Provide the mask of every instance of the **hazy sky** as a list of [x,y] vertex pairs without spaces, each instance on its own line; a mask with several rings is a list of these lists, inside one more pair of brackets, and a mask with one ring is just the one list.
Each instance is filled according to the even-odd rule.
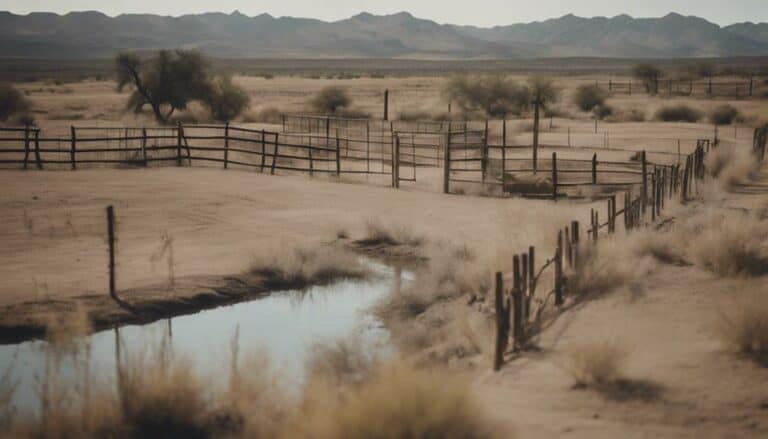
[[335,20],[345,18],[363,11],[379,14],[407,11],[419,17],[431,19],[441,23],[469,24],[487,26],[533,21],[557,17],[570,13],[582,16],[612,16],[624,13],[637,17],[652,17],[664,15],[672,11],[687,15],[697,15],[719,24],[729,24],[743,21],[768,22],[768,0],[633,0],[629,1],[605,0],[378,0],[227,0],[205,1],[175,0],[0,0],[0,10],[9,10],[15,13],[26,13],[34,11],[46,11],[64,13],[71,11],[97,10],[113,16],[123,13],[150,13],[176,16],[181,14],[215,11],[227,13],[238,10],[247,15],[257,15],[264,12],[277,16],[292,16]]

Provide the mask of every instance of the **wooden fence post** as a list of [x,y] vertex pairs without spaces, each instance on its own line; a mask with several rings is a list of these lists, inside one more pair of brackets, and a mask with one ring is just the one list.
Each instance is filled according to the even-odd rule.
[[554,201],[557,201],[558,172],[557,171],[557,156],[556,152],[552,152],[552,157],[552,197]]
[[624,221],[624,227],[625,231],[626,231],[630,230],[631,226],[630,227],[631,224],[629,220],[630,216],[630,199],[629,192],[625,192],[624,195],[624,202],[623,206],[624,206],[623,210],[624,214],[623,213]]
[[528,276],[529,284],[528,289],[529,293],[529,297],[533,298],[535,291],[536,287],[535,270],[535,247],[529,245],[528,256],[528,270],[529,268]]
[[[228,168],[229,141],[229,122],[226,122],[225,126],[224,135],[224,169]],[[282,115],[283,123],[283,132],[285,132],[285,115]]]
[[399,135],[396,135],[395,138],[394,156],[393,163],[393,170],[392,174],[393,178],[393,188],[399,188],[399,184],[400,180],[399,176],[400,166],[400,151],[401,151],[400,147],[401,145]]
[[647,201],[647,167],[646,152],[644,149],[641,153],[642,169],[642,174],[641,197],[641,205],[642,213],[645,213],[645,209]]
[[76,170],[76,130],[74,126],[71,126],[71,147],[70,152],[71,170]]
[[578,270],[579,262],[579,221],[572,221],[571,226],[572,240],[571,238],[572,243],[573,261],[573,268]]
[[443,192],[446,194],[450,193],[450,179],[451,157],[450,146],[451,148],[451,125],[449,124],[446,143],[444,153],[444,164],[443,187]]
[[108,264],[109,272],[109,295],[117,301],[115,271],[115,242],[114,219],[114,210],[112,204],[106,207],[107,220],[108,242],[109,260]]
[[261,153],[260,172],[264,172],[265,163],[266,159],[266,147],[265,130],[261,129]]
[[563,268],[563,232],[558,230],[556,253],[555,251],[554,281],[555,303],[556,306],[562,306],[563,302],[562,280]]
[[651,194],[651,217],[652,221],[655,221],[657,213],[656,206],[657,208],[657,202],[656,198],[657,192],[657,178],[655,170],[652,175],[651,186],[652,191]]
[[519,255],[514,255],[513,260],[513,290],[514,318],[513,334],[514,338],[514,346],[517,348],[523,347],[525,341],[524,340],[524,299],[521,286],[520,267],[520,259]]
[[142,141],[141,145],[142,155],[144,167],[148,167],[148,159],[146,147],[147,147],[147,132],[145,127],[142,127]]
[[[270,174],[273,175],[275,174],[276,164],[278,158],[279,152],[279,134],[275,134],[273,153],[273,158],[271,164]],[[338,152],[338,142],[337,144],[337,154]]]
[[181,152],[182,142],[181,121],[177,122],[177,160],[176,158],[177,166],[180,167],[181,165]]
[[569,226],[566,226],[564,230],[565,248],[565,254],[567,263],[569,268],[573,267],[573,252],[571,239],[572,237]]
[[496,335],[496,340],[494,360],[494,371],[498,371],[502,366],[507,343],[508,336],[507,331],[508,325],[507,321],[509,314],[504,302],[503,285],[503,278],[501,272],[496,272],[495,279],[495,291]]
[[384,103],[383,120],[387,121],[388,119],[389,121],[389,91],[387,88],[384,93]]
[[30,142],[29,129],[29,125],[25,125],[24,130],[24,152],[23,169],[27,170],[28,166],[28,161],[30,150]]
[[595,185],[597,184],[597,154],[595,153],[593,154],[592,163],[592,184]]
[[336,133],[336,154],[335,158],[336,168],[336,177],[340,177],[341,169],[340,148],[340,142],[338,134],[338,130]]
[[533,151],[533,171],[534,175],[537,174],[538,166],[538,157],[539,135],[539,126],[540,110],[540,106],[542,102],[540,96],[537,96],[533,103],[535,107],[534,110]]
[[43,169],[43,161],[41,156],[40,147],[40,138],[39,140],[40,130],[36,128],[35,134],[35,138],[34,142],[35,144],[35,157],[38,169],[41,170]]
[[526,252],[521,255],[521,277],[520,282],[521,286],[521,290],[525,299],[524,304],[524,312],[526,321],[530,315],[530,297],[528,291],[528,269],[529,271],[528,262],[528,256]]
[[507,123],[506,119],[503,119],[502,124],[502,139],[501,156],[502,154],[501,163],[501,173],[502,189],[503,193],[505,189],[506,169],[506,154],[507,132]]

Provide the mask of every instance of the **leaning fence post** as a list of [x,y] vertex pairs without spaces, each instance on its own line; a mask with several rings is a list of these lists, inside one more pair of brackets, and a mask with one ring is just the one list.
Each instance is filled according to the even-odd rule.
[[592,184],[595,185],[597,184],[597,153],[593,153],[592,164]]
[[[226,122],[225,126],[224,137],[224,169],[228,168],[229,141],[229,122]],[[285,115],[282,115],[283,119],[283,131],[285,131]]]
[[498,371],[501,367],[503,363],[504,352],[506,348],[508,334],[507,329],[506,319],[509,315],[504,304],[503,289],[503,278],[501,272],[496,272],[495,279],[495,291],[496,335],[496,340],[494,360],[494,371]]
[[563,232],[558,230],[557,245],[555,254],[554,269],[554,281],[555,303],[556,306],[562,306],[563,302],[562,286],[563,260]]
[[558,184],[557,161],[557,156],[556,152],[552,152],[552,184],[553,190],[552,194],[553,200],[557,201],[557,188]]
[[71,126],[71,145],[70,154],[71,168],[72,170],[76,170],[76,130],[74,126]]

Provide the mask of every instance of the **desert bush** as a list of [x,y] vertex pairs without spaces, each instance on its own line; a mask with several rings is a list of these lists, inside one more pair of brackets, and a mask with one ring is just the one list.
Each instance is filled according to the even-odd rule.
[[559,118],[568,119],[572,118],[572,114],[566,109],[558,106],[548,106],[544,109],[543,116],[549,118]]
[[568,294],[572,295],[579,299],[587,299],[596,297],[609,292],[620,286],[627,285],[631,288],[635,288],[638,282],[653,266],[653,262],[650,258],[634,257],[627,257],[628,248],[618,241],[601,241],[597,247],[586,247],[579,254],[579,267],[567,277],[566,286]]
[[206,98],[206,102],[214,119],[218,121],[230,121],[243,112],[250,104],[250,98],[247,92],[242,88],[234,84],[229,76],[222,76],[211,81],[211,88]]
[[398,113],[398,120],[405,121],[423,121],[432,119],[430,113],[424,110],[405,110]]
[[592,112],[595,118],[600,119],[598,120],[603,120],[613,115],[615,111],[612,106],[606,104],[602,104],[597,106],[593,108]]
[[351,337],[328,341],[318,342],[312,345],[306,366],[310,379],[317,379],[324,380],[335,386],[359,384],[369,378],[378,360],[374,354],[369,353],[359,336],[351,336]]
[[476,76],[475,77],[457,76],[450,79],[443,88],[443,94],[448,101],[457,104],[464,112],[481,111],[491,117],[504,117],[511,114],[519,114],[529,108],[531,99],[531,90],[526,86],[520,84],[510,78],[500,75]]
[[576,344],[569,349],[565,366],[567,371],[571,374],[576,386],[586,387],[603,385],[619,379],[623,376],[622,370],[627,359],[627,352],[617,341],[605,341]]
[[764,364],[768,365],[768,295],[763,291],[747,293],[745,297],[740,298],[722,312],[715,328],[717,335],[725,345],[734,350],[752,357]]
[[717,107],[713,109],[710,113],[709,118],[711,123],[718,125],[729,125],[733,123],[739,116],[739,112],[737,108],[736,108],[731,105],[725,104]]
[[592,111],[595,107],[603,105],[608,97],[607,92],[597,85],[593,84],[583,84],[578,87],[573,98],[574,104],[580,109],[585,112]]
[[768,274],[768,221],[755,215],[739,212],[731,212],[727,214],[714,212],[708,212],[690,219],[684,226],[680,240],[689,242],[688,247],[692,259],[701,266],[721,276],[736,276],[740,275],[755,276]]
[[633,76],[641,81],[644,85],[647,93],[652,94],[658,94],[659,82],[662,75],[662,71],[654,65],[647,63],[641,63],[633,67],[632,72]]
[[0,83],[0,121],[4,121],[13,116],[27,114],[31,107],[30,101],[20,92],[11,85],[6,83]]
[[[331,398],[319,395],[300,416],[302,423],[296,425],[288,437],[324,439],[414,438],[444,438],[449,439],[472,438],[478,439],[499,437],[503,434],[493,422],[485,417],[472,398],[469,389],[451,378],[440,373],[422,371],[402,364],[389,364],[380,366],[374,376],[363,384],[350,389],[339,398]],[[333,392],[317,389],[326,395]]]
[[709,175],[715,178],[719,181],[723,188],[727,189],[755,178],[757,172],[759,167],[752,154],[748,149],[725,145],[722,145],[710,151],[705,158],[705,167]]
[[349,97],[345,88],[337,86],[329,86],[322,89],[317,95],[313,97],[310,103],[312,107],[316,112],[324,114],[331,114],[335,113],[341,109],[348,107],[351,103],[351,99]]
[[616,110],[611,115],[606,118],[609,122],[644,122],[646,119],[646,115],[644,111],[640,109],[636,108],[632,108],[628,109],[624,109]]
[[656,112],[655,117],[658,120],[666,122],[682,122],[695,123],[702,119],[702,112],[684,104],[680,104],[678,105],[666,106],[661,108]]
[[365,236],[361,241],[373,244],[398,245],[405,245],[417,247],[423,245],[426,241],[425,237],[416,233],[411,229],[404,225],[386,224],[379,220],[373,218],[366,221],[366,232]]

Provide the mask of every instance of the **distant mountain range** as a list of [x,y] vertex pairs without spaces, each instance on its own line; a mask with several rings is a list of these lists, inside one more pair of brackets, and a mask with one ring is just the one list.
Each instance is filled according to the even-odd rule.
[[634,18],[627,16],[585,18],[569,15],[545,21],[488,28],[442,24],[415,17],[405,12],[381,16],[364,13],[340,21],[328,22],[312,19],[284,17],[277,18],[266,14],[250,17],[237,12],[231,14],[213,13],[175,17],[135,14],[110,17],[98,12],[75,12],[64,15],[40,12],[22,16],[0,11],[0,56],[32,58],[105,58],[123,50],[149,51],[163,48],[196,47],[213,56],[225,58],[252,58],[256,57],[301,58],[359,57],[440,59],[570,57],[596,56],[601,57],[703,57],[768,55],[768,23],[741,23],[722,27],[700,18],[672,13],[660,18]]

